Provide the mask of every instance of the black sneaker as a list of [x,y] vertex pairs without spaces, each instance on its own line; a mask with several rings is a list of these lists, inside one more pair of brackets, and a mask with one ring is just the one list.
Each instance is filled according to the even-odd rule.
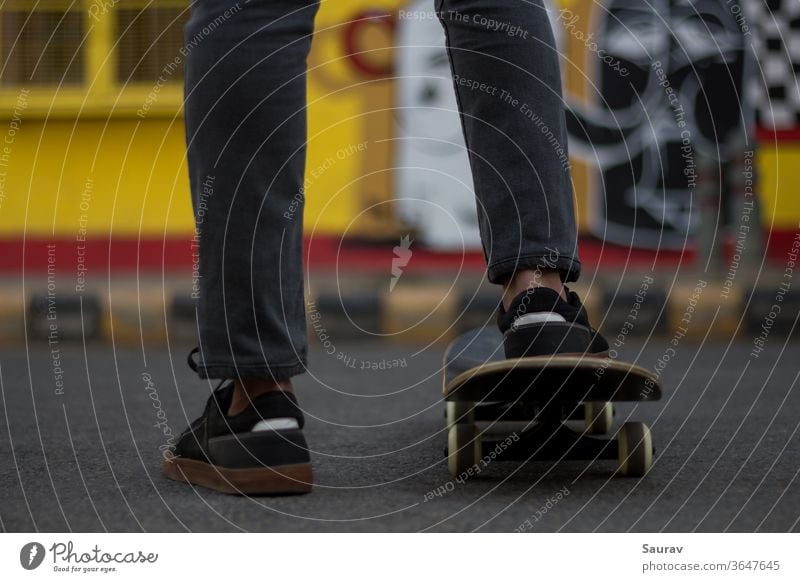
[[515,358],[552,355],[591,355],[601,357],[607,355],[609,348],[607,341],[595,330],[590,326],[586,312],[577,295],[565,288],[567,297],[565,301],[555,290],[545,287],[539,287],[526,290],[515,297],[507,311],[501,305],[497,323],[504,336],[504,346],[506,358]]
[[258,397],[242,412],[233,416],[227,415],[233,394],[233,381],[228,381],[221,384],[211,395],[201,416],[180,435],[173,454],[165,456],[162,468],[169,479],[187,482],[223,492],[237,494],[281,494],[310,492],[312,486],[312,472],[308,448],[302,432],[304,417],[292,392],[279,391],[269,392]]

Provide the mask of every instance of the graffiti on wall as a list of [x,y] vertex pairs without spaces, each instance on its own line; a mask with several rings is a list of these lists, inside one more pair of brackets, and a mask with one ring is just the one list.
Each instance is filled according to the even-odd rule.
[[[750,122],[750,107],[742,101],[745,60],[743,33],[731,3],[724,0],[656,0],[647,4],[636,0],[608,0],[604,3],[576,2],[555,12],[554,19],[567,46],[571,57],[583,52],[579,61],[585,63],[583,85],[574,76],[566,88],[571,153],[574,165],[583,165],[587,221],[590,232],[606,241],[643,248],[680,248],[686,245],[697,220],[695,189],[705,162],[722,165],[737,155],[735,148]],[[594,35],[596,45],[574,42],[574,36]]]
[[[637,0],[577,0],[553,3],[549,8],[561,52],[573,174],[580,230],[610,242],[642,248],[681,248],[695,227],[696,213],[692,212],[700,162],[724,163],[737,154],[726,146],[736,142],[749,122],[749,107],[743,101],[742,82],[745,64],[743,33],[734,3],[727,0],[655,0],[645,4]],[[396,194],[401,215],[419,228],[421,240],[440,249],[479,248],[477,221],[468,164],[459,125],[441,28],[435,19],[417,18],[398,20],[397,107]],[[417,0],[406,7],[413,14],[434,13],[432,0]]]

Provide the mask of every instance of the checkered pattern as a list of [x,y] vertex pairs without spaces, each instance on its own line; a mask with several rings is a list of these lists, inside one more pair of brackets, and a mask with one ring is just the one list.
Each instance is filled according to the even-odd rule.
[[752,76],[751,96],[755,105],[758,125],[767,129],[779,131],[800,130],[800,0],[743,0],[743,5],[752,34],[753,45],[758,63]]

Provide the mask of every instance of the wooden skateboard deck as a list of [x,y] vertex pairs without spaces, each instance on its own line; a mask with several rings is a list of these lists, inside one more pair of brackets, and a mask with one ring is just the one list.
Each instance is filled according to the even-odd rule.
[[542,404],[568,401],[573,402],[654,401],[661,399],[661,391],[657,377],[652,373],[634,364],[603,358],[580,356],[546,356],[512,359],[504,359],[502,336],[498,329],[487,327],[465,333],[452,342],[445,355],[444,394],[446,400],[461,402],[529,402]]

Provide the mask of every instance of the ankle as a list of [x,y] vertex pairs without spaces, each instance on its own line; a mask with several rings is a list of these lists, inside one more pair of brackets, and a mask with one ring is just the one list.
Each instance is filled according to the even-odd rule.
[[508,310],[511,303],[515,297],[528,289],[542,287],[548,288],[557,292],[563,300],[566,296],[559,272],[553,269],[539,269],[531,270],[527,269],[525,270],[517,271],[504,286],[503,293],[502,302],[504,309]]
[[233,416],[240,413],[246,409],[252,401],[262,395],[270,392],[281,391],[292,392],[293,388],[290,380],[277,381],[269,379],[245,379],[243,380],[235,380],[232,400],[228,412],[228,416]]

